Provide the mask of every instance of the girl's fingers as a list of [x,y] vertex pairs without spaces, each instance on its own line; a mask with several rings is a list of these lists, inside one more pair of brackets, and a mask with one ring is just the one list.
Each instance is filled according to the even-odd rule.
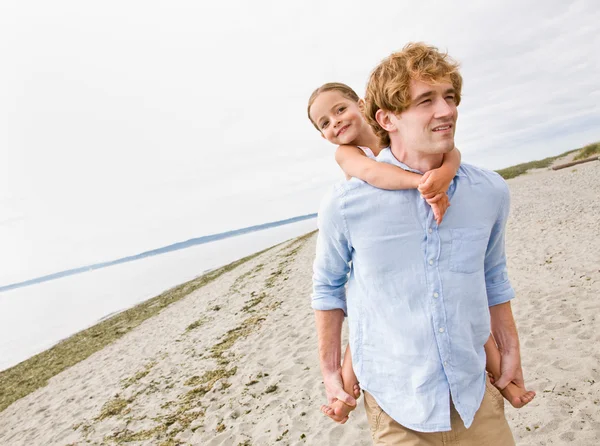
[[432,192],[424,191],[420,190],[419,192],[421,192],[421,196],[426,199],[428,198],[432,198],[439,194],[436,192]]

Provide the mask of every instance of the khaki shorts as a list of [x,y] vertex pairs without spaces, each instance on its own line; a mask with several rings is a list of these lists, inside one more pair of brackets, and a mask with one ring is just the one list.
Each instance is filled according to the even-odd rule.
[[371,431],[374,445],[403,446],[514,446],[515,442],[505,417],[504,408],[504,399],[498,390],[487,379],[486,388],[483,400],[470,428],[466,429],[460,417],[453,404],[451,404],[451,432],[434,432],[426,433],[414,431],[401,426],[383,411],[370,394],[364,391],[364,402]]

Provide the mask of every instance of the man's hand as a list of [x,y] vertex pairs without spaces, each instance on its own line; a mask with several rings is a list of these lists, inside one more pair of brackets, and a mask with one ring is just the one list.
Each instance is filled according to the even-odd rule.
[[498,389],[502,390],[511,382],[521,389],[525,389],[525,387],[521,363],[520,353],[518,349],[515,349],[507,353],[501,352],[501,376],[496,382],[492,381],[492,382]]
[[512,312],[510,301],[490,307],[490,312],[492,333],[501,355],[500,371],[501,377],[493,383],[496,387],[502,390],[511,382],[523,389],[525,388],[521,364],[520,349],[520,345],[517,331]]
[[[341,372],[341,368],[331,372],[323,372],[323,377],[326,393],[328,404],[330,406],[336,401],[338,400],[352,407],[356,407],[356,400],[343,390],[343,384]],[[322,407],[322,411],[333,420],[343,425],[348,420],[348,416],[342,417],[338,416],[333,413],[327,413]]]

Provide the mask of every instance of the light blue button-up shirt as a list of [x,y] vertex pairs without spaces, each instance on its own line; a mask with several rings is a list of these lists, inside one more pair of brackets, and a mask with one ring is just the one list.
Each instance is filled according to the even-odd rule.
[[[503,179],[494,172],[462,164],[448,191],[451,204],[440,227],[436,224],[430,207],[416,190],[387,191],[375,188],[357,179],[339,183],[323,198],[318,218],[319,231],[314,269],[312,307],[317,310],[342,309],[348,315],[350,344],[354,369],[362,388],[371,394],[384,411],[403,426],[421,432],[450,431],[450,396],[466,427],[470,426],[483,398],[485,387],[485,359],[484,345],[490,334],[489,307],[509,301],[515,295],[506,273],[505,226],[509,211],[509,190]],[[379,153],[377,160],[409,169],[395,158],[388,148]]]

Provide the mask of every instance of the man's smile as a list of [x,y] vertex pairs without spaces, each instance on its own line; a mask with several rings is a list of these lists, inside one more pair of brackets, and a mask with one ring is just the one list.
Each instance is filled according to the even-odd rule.
[[436,127],[431,130],[434,132],[444,132],[451,131],[451,130],[453,126],[452,124],[444,124],[446,125],[441,125]]

